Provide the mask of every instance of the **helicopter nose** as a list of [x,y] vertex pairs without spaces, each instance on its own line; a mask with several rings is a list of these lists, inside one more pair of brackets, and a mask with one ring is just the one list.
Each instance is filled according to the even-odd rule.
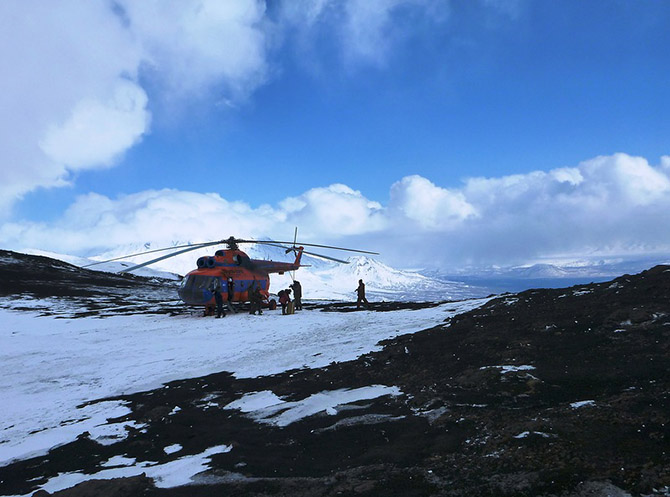
[[189,287],[184,288],[178,288],[178,294],[181,300],[188,304],[193,305],[203,305],[207,303],[212,297],[211,293],[205,290],[199,288]]

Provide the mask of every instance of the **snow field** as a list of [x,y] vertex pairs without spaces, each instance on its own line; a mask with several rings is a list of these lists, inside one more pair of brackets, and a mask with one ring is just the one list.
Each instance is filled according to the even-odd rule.
[[[447,318],[483,305],[489,299],[475,299],[412,311],[336,313],[308,310],[284,317],[278,312],[266,312],[261,316],[235,314],[219,319],[184,316],[149,315],[115,316],[103,319],[95,318],[63,319],[39,316],[29,311],[17,312],[0,308],[0,395],[4,400],[0,412],[0,465],[45,453],[52,447],[70,442],[86,430],[100,443],[113,443],[126,432],[123,423],[107,424],[107,419],[125,415],[129,409],[121,402],[107,401],[81,406],[87,401],[156,388],[169,381],[228,371],[239,377],[253,377],[278,373],[296,368],[319,368],[334,362],[351,360],[377,349],[379,341],[402,334],[413,333],[439,324]],[[352,393],[325,394],[293,407],[291,418],[281,418],[281,424],[295,421],[297,415],[310,415],[320,410],[332,411],[343,399],[399,393],[391,387],[371,386],[369,390]],[[282,405],[279,398],[273,403]]]

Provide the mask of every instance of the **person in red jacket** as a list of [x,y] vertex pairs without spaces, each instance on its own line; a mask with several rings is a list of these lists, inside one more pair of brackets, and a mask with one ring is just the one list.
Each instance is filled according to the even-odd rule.
[[280,305],[281,303],[282,310],[282,314],[285,316],[288,303],[289,301],[290,303],[290,298],[289,294],[287,290],[282,290],[278,292],[279,300]]

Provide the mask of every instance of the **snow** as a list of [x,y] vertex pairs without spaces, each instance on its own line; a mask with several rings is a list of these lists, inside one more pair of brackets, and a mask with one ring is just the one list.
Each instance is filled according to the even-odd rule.
[[584,407],[595,406],[595,401],[593,400],[584,400],[586,401],[582,401],[571,403],[570,406],[574,409],[576,409]]
[[542,432],[536,431],[524,431],[513,437],[513,438],[520,439],[526,438],[532,435],[538,435],[544,438],[552,438],[552,436],[553,435]]
[[179,444],[172,444],[174,445],[167,446],[163,449],[165,453],[169,455],[180,451],[183,447]]
[[485,366],[480,368],[481,370],[488,369],[500,369],[501,374],[505,374],[513,372],[533,370],[536,368],[534,366],[526,365],[515,366],[511,365],[499,365],[497,366]]
[[320,392],[300,401],[292,402],[284,402],[269,391],[250,393],[224,407],[228,409],[238,409],[246,413],[250,413],[251,417],[257,421],[281,427],[285,427],[292,423],[309,416],[322,412],[332,415],[336,414],[336,407],[341,405],[363,400],[371,399],[386,395],[396,396],[402,394],[397,387],[391,387],[380,385],[374,385],[355,389],[343,389],[332,391]]
[[136,463],[136,458],[129,458],[124,456],[120,456],[116,455],[109,459],[105,462],[101,464],[104,467],[113,467],[130,466]]
[[187,456],[162,464],[151,462],[143,462],[138,464],[132,459],[114,457],[102,465],[111,467],[93,474],[86,474],[78,472],[60,474],[52,478],[40,488],[50,493],[53,493],[73,486],[85,481],[137,476],[145,473],[148,477],[153,478],[156,486],[160,488],[166,488],[184,485],[191,483],[194,476],[208,468],[208,459],[215,454],[229,452],[233,447],[224,445],[212,447],[200,454]]
[[[278,311],[265,313],[261,316],[235,314],[219,320],[188,316],[147,315],[113,316],[102,319],[91,317],[73,319],[42,316],[33,311],[18,312],[0,308],[0,395],[3,401],[0,423],[0,465],[45,453],[52,447],[72,441],[79,435],[89,430],[100,441],[113,443],[125,434],[127,423],[115,420],[128,413],[128,408],[119,401],[90,402],[96,400],[156,388],[169,381],[227,371],[238,377],[254,377],[279,373],[296,368],[319,368],[334,362],[351,360],[380,348],[377,344],[382,340],[432,327],[455,315],[483,305],[490,299],[475,299],[412,311],[336,313],[307,310],[285,317]],[[329,402],[319,404],[322,410],[344,401],[336,394]]]

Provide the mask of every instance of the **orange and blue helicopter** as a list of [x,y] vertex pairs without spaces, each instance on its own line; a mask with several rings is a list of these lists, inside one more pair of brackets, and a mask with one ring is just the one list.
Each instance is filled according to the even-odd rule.
[[[193,250],[210,246],[225,244],[227,249],[217,250],[214,255],[197,258],[197,267],[184,276],[178,290],[179,297],[188,305],[214,307],[214,297],[211,289],[217,282],[224,299],[229,298],[231,302],[245,303],[251,301],[251,294],[255,288],[259,289],[266,305],[273,309],[277,303],[270,298],[270,273],[284,274],[307,266],[300,263],[303,254],[348,265],[348,261],[304,250],[305,246],[377,255],[375,252],[325,245],[305,243],[297,244],[297,229],[293,242],[239,239],[232,236],[222,240],[156,249],[97,262],[83,267],[156,252],[179,249],[169,254],[123,269],[120,273],[126,273]],[[277,262],[270,260],[252,259],[239,248],[239,244],[260,244],[283,248],[285,253],[294,252],[295,258],[294,262]],[[232,279],[232,288],[228,290],[228,283]]]

